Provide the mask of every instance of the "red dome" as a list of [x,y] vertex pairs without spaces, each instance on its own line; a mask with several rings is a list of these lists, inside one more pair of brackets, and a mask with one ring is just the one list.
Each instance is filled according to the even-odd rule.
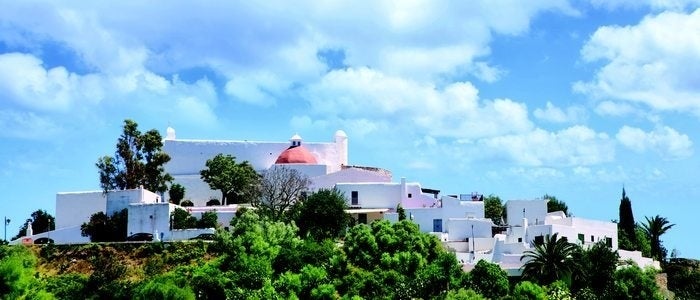
[[316,158],[303,146],[299,145],[290,147],[281,153],[274,164],[317,164]]

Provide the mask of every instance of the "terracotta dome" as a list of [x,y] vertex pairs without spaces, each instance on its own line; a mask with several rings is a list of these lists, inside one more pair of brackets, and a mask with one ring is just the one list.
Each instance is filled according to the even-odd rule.
[[300,145],[298,146],[292,146],[282,152],[276,160],[275,164],[317,164],[317,159],[304,147]]

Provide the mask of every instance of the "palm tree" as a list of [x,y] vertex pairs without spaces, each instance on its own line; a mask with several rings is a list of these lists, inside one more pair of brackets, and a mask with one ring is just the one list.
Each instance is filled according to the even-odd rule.
[[670,222],[666,218],[658,215],[651,218],[645,216],[646,223],[641,225],[644,232],[649,239],[651,243],[651,257],[660,260],[665,258],[665,253],[663,253],[661,243],[660,236],[664,234],[676,224],[670,224]]
[[536,245],[534,249],[526,251],[521,258],[521,261],[526,260],[526,262],[522,267],[523,273],[523,277],[531,279],[545,285],[558,280],[564,280],[570,282],[572,273],[576,268],[576,262],[573,255],[580,249],[575,244],[569,243],[566,238],[559,238],[556,232],[555,234],[546,236],[543,243]]

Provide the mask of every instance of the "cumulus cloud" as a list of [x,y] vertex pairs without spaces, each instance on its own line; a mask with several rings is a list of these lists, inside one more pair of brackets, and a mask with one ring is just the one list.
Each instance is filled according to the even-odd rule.
[[485,154],[499,156],[525,166],[554,166],[558,167],[565,166],[593,165],[611,161],[615,154],[614,144],[606,133],[598,133],[587,127],[578,125],[555,132],[549,132],[539,128],[527,133],[516,135],[506,135],[483,139],[478,142],[479,151]]
[[465,138],[473,138],[528,131],[533,126],[528,117],[526,105],[507,99],[479,100],[478,91],[470,82],[457,82],[440,89],[432,85],[392,76],[367,68],[349,68],[344,70],[336,70],[327,74],[320,82],[310,85],[305,95],[311,106],[311,111],[321,118],[336,117],[342,119],[370,118],[371,122],[391,119],[395,126],[402,126],[414,128],[419,132],[438,137]]
[[585,110],[581,107],[571,106],[565,109],[560,108],[548,101],[544,109],[538,108],[534,110],[533,115],[537,118],[548,122],[557,123],[575,123],[583,121],[586,117]]
[[646,1],[630,0],[592,0],[591,3],[596,7],[604,7],[608,9],[627,8],[636,8],[646,6],[656,10],[670,9],[673,10],[680,10],[689,7],[695,7],[700,5],[700,1],[696,0],[650,0]]
[[691,13],[667,12],[646,17],[637,25],[621,27],[617,26],[607,26],[599,28],[586,43],[581,51],[582,59],[587,62],[603,61],[605,65],[597,71],[594,80],[587,82],[578,82],[574,84],[574,90],[599,98],[612,98],[618,100],[640,103],[657,110],[685,111],[700,114],[700,53],[700,15],[700,8]]
[[636,152],[643,153],[647,151],[654,151],[666,159],[680,159],[690,157],[693,153],[693,143],[687,135],[680,133],[674,129],[666,126],[659,126],[652,131],[646,133],[643,129],[627,126],[623,126],[618,132],[616,136],[617,141],[626,147]]

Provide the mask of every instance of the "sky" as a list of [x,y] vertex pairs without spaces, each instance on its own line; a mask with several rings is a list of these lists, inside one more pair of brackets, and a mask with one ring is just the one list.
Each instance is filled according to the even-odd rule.
[[391,169],[396,180],[402,177],[448,194],[476,192],[508,199],[535,199],[549,193],[566,202],[574,216],[603,220],[616,220],[623,186],[630,197],[636,222],[658,214],[676,225],[661,238],[669,252],[675,248],[681,257],[700,258],[700,249],[695,241],[700,192],[697,180],[700,104],[700,0],[672,0],[394,1],[0,1],[0,214],[11,219],[6,235],[11,238],[34,210],[43,209],[54,214],[56,192],[98,190],[97,158],[113,154],[124,118],[134,119],[142,130],[174,128],[178,138],[283,141],[297,133],[308,141],[330,141],[338,128],[348,132],[350,163]]

